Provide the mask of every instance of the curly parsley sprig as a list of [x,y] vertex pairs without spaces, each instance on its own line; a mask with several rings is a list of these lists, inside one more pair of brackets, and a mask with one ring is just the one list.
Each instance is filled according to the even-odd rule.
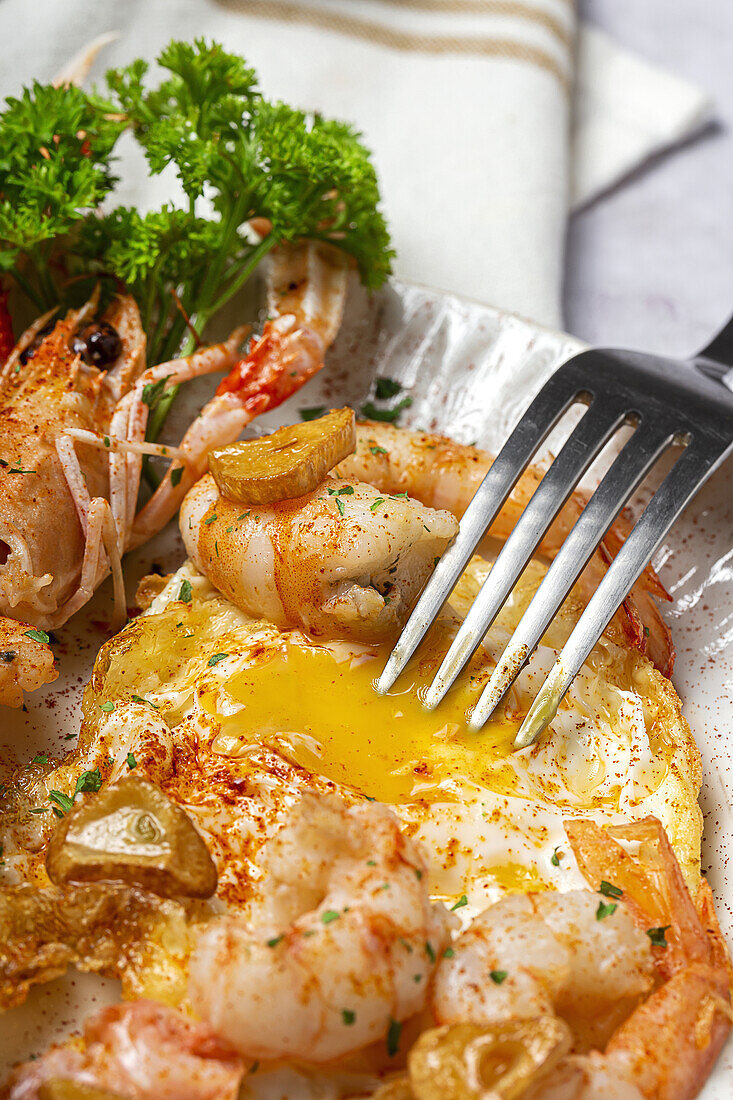
[[[256,74],[242,58],[200,38],[193,42],[172,41],[156,59],[163,76],[156,85],[147,62],[139,59],[107,74],[105,93],[36,84],[8,102],[0,120],[0,266],[41,310],[63,303],[75,276],[109,274],[122,281],[138,301],[148,339],[149,360],[157,362],[191,351],[193,344],[186,318],[201,335],[215,314],[237,293],[269,250],[281,242],[306,238],[328,241],[353,256],[365,286],[377,288],[390,272],[392,252],[380,202],[378,181],[368,152],[354,128],[266,99],[258,89]],[[184,197],[148,213],[124,206],[110,207],[117,180],[113,170],[116,141],[128,129],[144,151],[152,175],[173,167]],[[265,218],[273,228],[260,240],[246,228],[251,218]],[[158,430],[170,400],[168,396],[151,417],[153,432]]]

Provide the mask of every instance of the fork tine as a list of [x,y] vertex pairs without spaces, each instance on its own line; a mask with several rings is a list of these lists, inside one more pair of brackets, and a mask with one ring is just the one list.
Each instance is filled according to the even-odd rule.
[[674,432],[670,429],[650,430],[643,424],[620,452],[572,529],[517,626],[471,716],[469,727],[476,731],[483,726],[536,647],[545,631],[619,511],[672,440]]
[[496,458],[464,514],[457,536],[442,556],[428,581],[397,642],[376,685],[376,690],[381,693],[388,692],[415,652],[452,590],[479,542],[491,525],[522,472],[544,440],[570,406],[582,398],[583,388],[577,381],[574,371],[566,372],[561,366],[532,402]]
[[479,593],[447,653],[424,699],[424,707],[431,709],[438,705],[472,657],[518,579],[560,510],[588,468],[614,433],[626,420],[628,401],[614,401],[596,397],[545,474],[513,531],[504,545]]
[[528,712],[515,740],[515,748],[522,748],[532,744],[554,717],[563,697],[618,607],[641,574],[672,525],[709,475],[713,472],[721,457],[721,447],[702,442],[698,445],[693,441],[677,462],[647,506],[585,609]]

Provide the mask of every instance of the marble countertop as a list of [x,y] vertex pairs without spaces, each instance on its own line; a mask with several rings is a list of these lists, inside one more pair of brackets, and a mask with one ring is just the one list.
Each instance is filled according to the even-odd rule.
[[645,0],[579,0],[581,13],[642,56],[708,89],[715,101],[716,121],[698,137],[640,170],[615,191],[572,218],[569,231],[565,302],[568,331],[592,343],[624,345],[682,355],[700,347],[733,313],[733,67],[729,53],[733,35],[733,4],[728,0]]

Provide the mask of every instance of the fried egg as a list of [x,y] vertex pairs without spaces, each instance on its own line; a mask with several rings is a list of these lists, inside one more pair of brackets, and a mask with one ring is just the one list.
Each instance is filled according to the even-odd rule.
[[482,732],[470,733],[465,720],[507,639],[544,575],[545,566],[533,562],[464,674],[436,711],[425,711],[421,700],[457,627],[491,566],[482,558],[473,559],[446,610],[395,687],[384,697],[373,691],[390,646],[341,641],[316,642],[298,630],[284,630],[249,617],[229,603],[189,561],[171,577],[145,614],[102,649],[85,698],[83,742],[90,748],[105,737],[104,701],[135,697],[148,701],[171,729],[178,753],[173,774],[162,786],[186,808],[206,838],[219,867],[221,900],[231,905],[245,897],[255,871],[252,858],[287,806],[305,789],[338,790],[346,800],[368,798],[391,804],[410,834],[423,841],[431,860],[433,893],[442,898],[467,897],[470,911],[479,910],[508,890],[569,889],[584,885],[565,841],[563,818],[588,815],[605,824],[654,814],[664,823],[691,888],[699,883],[699,757],[671,684],[639,653],[604,637],[593,651],[548,730],[534,746],[518,752],[511,747],[522,718],[582,608],[570,600],[548,630],[535,656]]

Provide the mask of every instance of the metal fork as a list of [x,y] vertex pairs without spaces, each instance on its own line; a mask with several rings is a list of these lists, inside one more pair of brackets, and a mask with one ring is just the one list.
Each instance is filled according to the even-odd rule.
[[482,727],[530,657],[549,624],[622,508],[663,454],[675,444],[683,446],[680,455],[646,507],[583,612],[522,723],[514,744],[518,749],[532,744],[554,717],[562,698],[606,627],[683,509],[733,449],[733,319],[693,360],[679,361],[635,352],[605,349],[584,351],[562,364],[538,393],[497,456],[464,515],[457,536],[441,558],[420,597],[378,681],[377,691],[387,692],[407,665],[523,471],[548,435],[573,405],[584,404],[587,408],[543,478],[498,557],[426,694],[425,707],[436,707],[475,652],[557,514],[602,449],[624,424],[635,429],[598,485],[547,572],[506,647],[468,722],[475,732]]

